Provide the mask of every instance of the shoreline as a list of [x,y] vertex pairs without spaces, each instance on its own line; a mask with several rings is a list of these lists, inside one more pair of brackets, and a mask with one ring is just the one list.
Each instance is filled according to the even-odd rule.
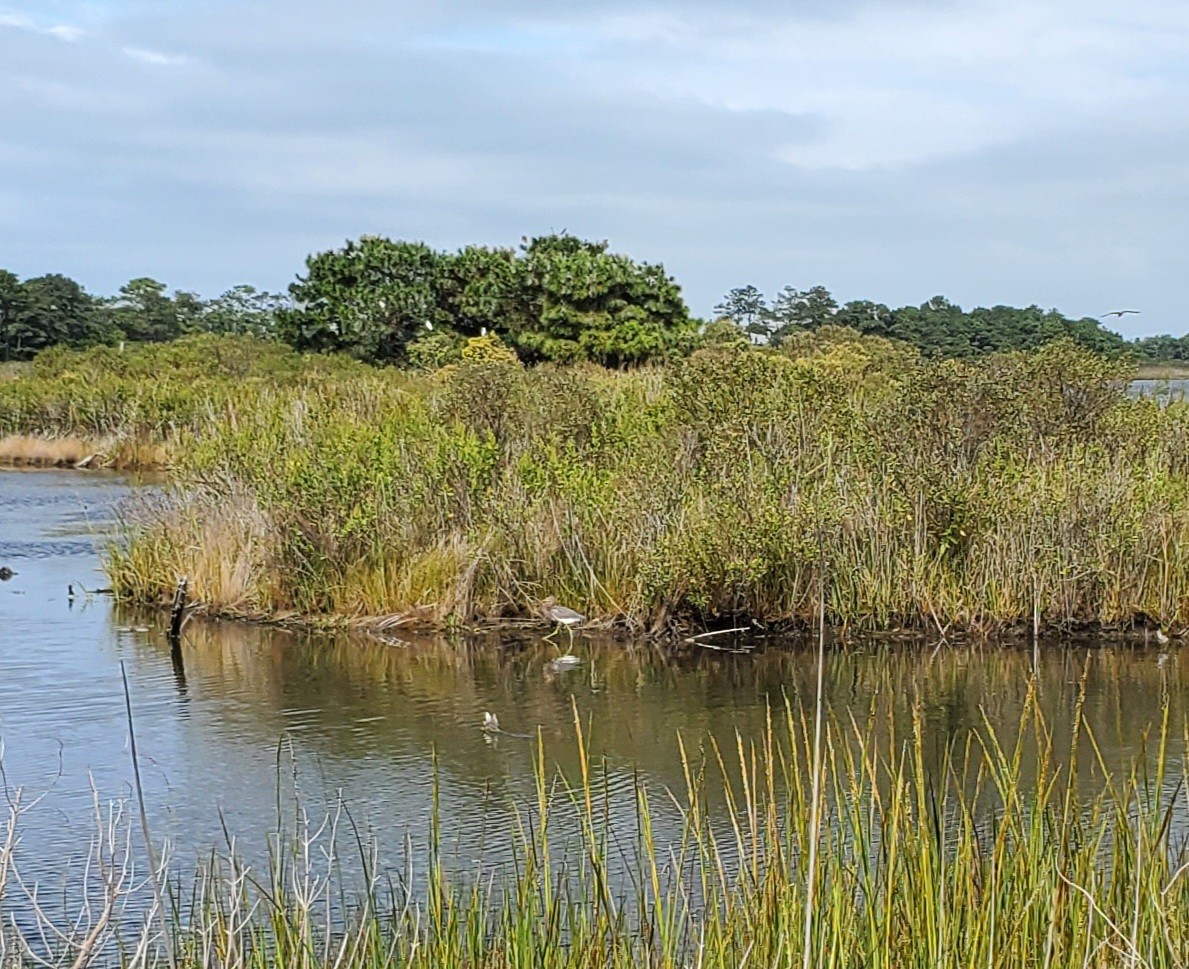
[[170,463],[165,445],[116,437],[92,438],[69,435],[8,434],[0,437],[0,467],[73,470],[161,471],[169,469]]
[[[1082,622],[1041,624],[1034,634],[1031,624],[1022,621],[946,627],[942,633],[928,614],[921,617],[919,624],[906,623],[892,628],[865,627],[851,622],[825,624],[825,641],[828,647],[843,647],[853,639],[882,642],[892,645],[991,645],[1004,648],[1029,646],[1038,641],[1057,642],[1071,646],[1089,646],[1095,643],[1118,645],[1160,645],[1172,649],[1189,644],[1189,627],[1165,629],[1142,613],[1123,623]],[[465,621],[435,621],[422,612],[373,616],[339,614],[309,615],[286,611],[275,613],[210,610],[201,602],[189,604],[193,618],[205,623],[225,622],[306,633],[357,633],[385,641],[389,632],[404,631],[420,635],[455,633],[477,635],[516,630],[552,633],[557,627],[551,622],[527,615],[478,618]],[[622,618],[589,621],[575,628],[576,641],[584,632],[617,640],[648,641],[678,649],[701,648],[713,651],[750,652],[754,647],[725,650],[718,644],[735,635],[736,641],[761,642],[774,636],[815,645],[819,623],[812,617],[764,622],[735,616],[709,622],[671,621],[656,629]],[[151,602],[115,595],[112,600],[121,607],[148,610],[168,617],[170,609],[168,602]],[[1157,630],[1171,641],[1161,644],[1157,638]]]

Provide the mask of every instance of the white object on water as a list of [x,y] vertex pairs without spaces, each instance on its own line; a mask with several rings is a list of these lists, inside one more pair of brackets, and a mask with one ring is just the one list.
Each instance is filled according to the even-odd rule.
[[583,664],[583,660],[571,653],[567,653],[552,660],[548,665],[551,671],[556,672],[566,672],[578,668]]
[[484,723],[482,729],[484,733],[499,733],[501,730],[497,716],[490,712],[484,711]]

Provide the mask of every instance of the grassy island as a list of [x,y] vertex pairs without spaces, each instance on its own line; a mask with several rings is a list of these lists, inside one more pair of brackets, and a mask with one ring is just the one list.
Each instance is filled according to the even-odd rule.
[[126,539],[108,552],[109,575],[121,598],[164,602],[179,574],[188,575],[193,596],[211,613],[254,618],[452,624],[521,616],[549,595],[601,622],[642,630],[731,619],[790,624],[814,619],[823,576],[829,622],[863,628],[1063,628],[1148,621],[1178,628],[1189,622],[1189,406],[1127,397],[1127,366],[1066,342],[969,361],[927,359],[900,343],[826,327],[771,350],[729,340],[670,363],[616,371],[590,364],[525,366],[492,336],[470,339],[459,361],[430,371],[375,368],[341,356],[303,356],[265,339],[203,336],[155,346],[46,352],[24,373],[0,382],[0,435],[98,454],[97,463],[170,466],[172,484],[126,512]]

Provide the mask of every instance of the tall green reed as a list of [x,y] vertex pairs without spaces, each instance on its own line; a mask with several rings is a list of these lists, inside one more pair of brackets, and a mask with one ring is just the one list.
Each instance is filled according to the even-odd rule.
[[[93,950],[132,966],[162,964],[165,945],[183,966],[704,966],[909,966],[1180,967],[1189,959],[1189,868],[1183,767],[1171,749],[1189,741],[1165,715],[1152,741],[1127,771],[1111,774],[1100,761],[1100,778],[1090,786],[1072,770],[1080,745],[1097,746],[1077,707],[1071,750],[1054,751],[1051,732],[1032,698],[1011,737],[985,726],[954,745],[940,764],[927,757],[919,713],[905,736],[874,732],[862,715],[824,718],[819,742],[814,725],[820,702],[772,707],[761,735],[721,744],[712,739],[677,738],[685,786],[666,790],[636,776],[626,825],[602,765],[589,756],[589,727],[574,713],[578,769],[568,776],[555,768],[543,738],[536,739],[535,801],[521,807],[515,829],[494,834],[514,847],[512,864],[463,872],[448,863],[435,792],[426,853],[395,881],[386,878],[381,851],[356,829],[343,805],[315,821],[300,806],[278,834],[269,865],[256,870],[238,855],[234,839],[195,876],[175,875],[169,935],[160,937],[151,918],[105,927]],[[83,924],[65,932],[63,954],[76,951]],[[677,823],[662,827],[657,808],[663,803]],[[11,871],[10,858],[0,854],[0,872]]]

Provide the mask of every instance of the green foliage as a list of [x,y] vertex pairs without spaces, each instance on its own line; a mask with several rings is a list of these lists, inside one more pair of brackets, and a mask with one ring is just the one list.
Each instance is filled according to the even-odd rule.
[[444,330],[467,338],[497,331],[525,361],[596,361],[612,367],[636,364],[674,354],[693,327],[677,286],[660,268],[607,252],[607,246],[562,235],[527,240],[519,254],[511,250],[468,247],[456,253],[439,253],[422,244],[367,237],[309,258],[306,275],[290,288],[296,307],[280,315],[280,335],[300,350],[341,350],[366,361],[386,363],[411,361],[411,345],[429,331]]
[[[755,287],[732,290],[716,309],[746,333],[775,346],[798,334],[830,326],[841,326],[866,334],[909,344],[928,356],[964,358],[1014,350],[1030,350],[1060,339],[1069,339],[1097,353],[1120,355],[1128,348],[1123,339],[1092,318],[1072,320],[1055,311],[1032,306],[1021,309],[1001,305],[967,311],[940,295],[920,305],[895,309],[863,299],[840,305],[824,287],[818,286],[803,291],[787,286],[769,304]],[[1133,344],[1139,354],[1175,351],[1168,338],[1156,338],[1156,342]]]
[[738,287],[728,292],[722,301],[713,308],[714,313],[721,319],[732,321],[751,340],[759,342],[767,342],[770,334],[766,319],[768,310],[763,294],[753,284],[742,287]]
[[1163,335],[1140,339],[1133,344],[1136,355],[1141,361],[1168,361],[1180,363],[1189,363],[1189,333],[1179,338]]
[[250,285],[237,285],[206,304],[202,311],[201,330],[215,334],[269,336],[275,332],[277,315],[289,305],[286,297],[258,290]]
[[[15,953],[38,952],[49,965],[76,963],[79,950],[105,965],[332,969],[638,969],[831,966],[840,969],[1011,967],[1180,969],[1189,950],[1189,852],[1178,829],[1178,797],[1187,778],[1175,750],[1183,739],[1166,711],[1149,742],[1120,773],[1105,775],[1086,750],[1098,748],[1080,713],[1095,698],[1084,675],[1074,686],[1077,712],[1069,725],[1044,721],[1030,683],[1011,735],[983,727],[936,762],[922,723],[937,710],[916,701],[904,735],[885,729],[886,700],[844,718],[831,715],[821,698],[794,697],[769,713],[760,735],[725,747],[714,738],[661,738],[660,748],[678,765],[685,782],[661,788],[640,771],[592,755],[592,738],[575,704],[573,736],[560,739],[543,730],[531,742],[530,782],[505,793],[517,822],[462,850],[440,822],[441,781],[436,764],[427,777],[432,807],[422,840],[429,862],[414,878],[393,877],[393,865],[412,870],[410,845],[373,844],[353,824],[350,803],[321,818],[296,787],[280,796],[266,866],[250,865],[227,835],[228,857],[214,852],[195,871],[164,868],[171,893],[165,939],[152,918],[108,919],[109,909],[84,907],[79,915],[41,903],[23,879],[8,887],[18,906],[28,892],[33,915],[10,919],[5,940]],[[117,914],[149,910],[145,882],[112,877],[104,899]],[[89,897],[88,863],[64,871],[64,897]],[[93,855],[120,866],[131,852],[100,830]],[[18,840],[26,810],[12,812],[13,841]]]
[[431,331],[427,331],[413,340],[407,347],[407,362],[412,369],[424,371],[433,371],[461,360],[462,349],[466,342],[464,338],[453,330],[438,329]]
[[11,273],[0,271],[0,360],[27,360],[46,348],[59,344],[76,345],[98,342],[106,336],[103,318],[94,299],[74,281],[62,275],[49,275],[21,281]]
[[164,440],[205,427],[234,403],[247,408],[258,406],[261,399],[293,387],[319,385],[369,371],[367,367],[338,356],[303,357],[280,343],[256,337],[218,337],[202,334],[162,344],[129,344],[123,349],[102,345],[81,351],[59,346],[37,355],[30,371],[0,383],[0,434],[32,432],[44,434],[92,436],[118,433],[132,437],[149,436]]
[[250,286],[237,286],[212,301],[203,301],[193,294],[179,291],[169,295],[164,284],[149,278],[135,278],[121,288],[119,295],[108,300],[90,295],[75,281],[60,275],[49,275],[21,281],[13,274],[0,269],[0,360],[26,360],[54,346],[79,347],[125,342],[167,342],[189,334],[205,332],[267,336],[275,329],[275,316],[284,303],[283,297],[258,291]]
[[670,356],[693,326],[677,285],[665,274],[662,266],[636,263],[627,257],[607,252],[607,243],[590,243],[562,234],[533,239],[524,244],[522,261],[523,289],[517,321],[510,326],[509,341],[525,359],[563,361],[590,360],[609,366],[635,364]]
[[360,359],[382,363],[405,361],[408,346],[421,332],[447,322],[439,295],[442,256],[423,243],[399,242],[368,235],[341,248],[308,257],[306,275],[289,288],[296,307],[279,315],[279,335],[300,351],[344,351]]
[[193,294],[178,292],[171,299],[163,283],[149,278],[136,278],[121,287],[119,295],[109,302],[108,308],[113,324],[127,340],[139,342],[165,342],[200,329],[201,304]]
[[824,326],[797,334],[775,351],[737,343],[707,347],[670,365],[615,373],[591,364],[524,366],[493,336],[471,339],[455,361],[428,374],[375,369],[342,357],[301,357],[269,341],[200,337],[154,347],[44,353],[29,374],[0,382],[0,431],[146,435],[167,444],[177,470],[177,499],[151,511],[112,558],[112,582],[124,596],[152,602],[171,595],[171,575],[188,574],[196,597],[214,611],[259,615],[400,616],[407,621],[454,622],[521,614],[547,594],[599,619],[643,629],[741,616],[774,622],[812,622],[823,575],[830,621],[877,628],[951,622],[960,626],[1118,624],[1144,616],[1189,625],[1189,405],[1129,398],[1122,365],[1063,340],[1028,353],[993,354],[972,360],[935,360],[879,337]]

